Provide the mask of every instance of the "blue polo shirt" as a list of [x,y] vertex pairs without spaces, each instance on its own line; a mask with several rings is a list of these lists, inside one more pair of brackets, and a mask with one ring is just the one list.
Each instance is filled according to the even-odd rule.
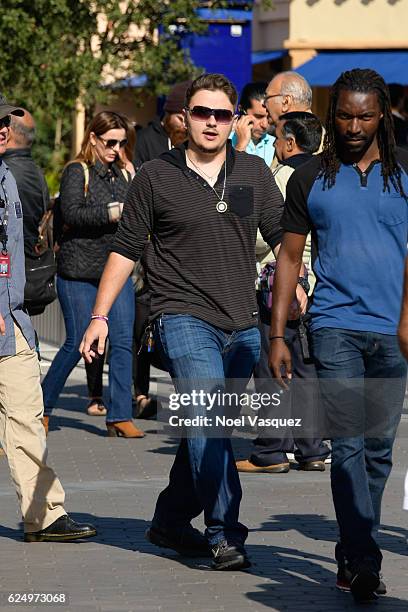
[[[370,331],[392,335],[396,334],[400,313],[403,285],[404,263],[407,252],[408,228],[408,202],[390,182],[389,191],[384,191],[380,162],[375,162],[363,173],[354,165],[341,165],[333,188],[325,187],[320,172],[320,155],[295,171],[288,182],[285,210],[282,220],[283,230],[306,235],[310,230],[318,248],[313,268],[317,279],[310,311],[312,318],[311,331],[324,327],[338,328],[359,331]],[[400,150],[398,155],[404,192],[408,195],[408,155]]]
[[[269,167],[271,166],[275,153],[275,149],[274,145],[275,137],[267,133],[260,139],[260,140],[256,145],[251,139],[246,148],[246,153],[256,155],[262,158]],[[237,139],[236,133],[234,132],[231,137],[231,140],[234,148],[236,147]]]

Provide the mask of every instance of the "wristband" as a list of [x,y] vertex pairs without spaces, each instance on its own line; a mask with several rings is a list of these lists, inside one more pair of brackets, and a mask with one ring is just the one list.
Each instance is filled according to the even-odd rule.
[[91,316],[91,320],[102,320],[108,323],[108,316],[96,314],[92,314]]
[[285,337],[283,336],[269,336],[269,340],[280,339],[286,340],[285,339]]

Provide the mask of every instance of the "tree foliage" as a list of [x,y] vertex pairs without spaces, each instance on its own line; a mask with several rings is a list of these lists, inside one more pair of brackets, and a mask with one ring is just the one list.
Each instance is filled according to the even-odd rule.
[[[31,108],[43,108],[54,118],[62,116],[73,109],[78,96],[81,92],[87,107],[108,93],[101,88],[101,81],[116,74],[147,74],[150,90],[154,93],[166,93],[170,84],[193,75],[195,69],[186,51],[179,48],[178,34],[174,32],[174,25],[178,24],[191,32],[202,32],[206,26],[197,18],[196,9],[201,5],[217,8],[227,5],[225,0],[216,0],[205,3],[195,0],[0,0],[0,89],[10,98]],[[159,45],[157,33],[160,29],[161,35]]]
[[[204,32],[207,26],[197,17],[197,7],[220,8],[232,4],[227,0],[80,0],[0,0],[0,92],[10,100],[34,112],[37,122],[37,138],[36,153],[38,161],[56,177],[67,153],[72,112],[79,96],[90,111],[97,101],[106,102],[111,90],[102,84],[131,75],[147,75],[149,92],[157,95],[166,94],[173,83],[194,76],[197,70],[191,61],[188,52],[179,47],[181,32]],[[55,127],[57,119],[62,127],[62,145],[54,146]],[[243,0],[236,0],[236,5],[244,5]],[[270,5],[270,0],[263,0],[263,4]],[[140,92],[135,89],[135,99]]]

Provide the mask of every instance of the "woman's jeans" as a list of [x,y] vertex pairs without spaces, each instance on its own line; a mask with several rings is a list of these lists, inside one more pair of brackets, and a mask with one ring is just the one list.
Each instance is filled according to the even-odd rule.
[[[182,532],[192,519],[204,511],[207,538],[212,546],[223,540],[241,544],[246,540],[248,529],[238,521],[242,492],[233,454],[230,438],[212,438],[197,426],[192,437],[182,437],[170,474],[169,484],[159,495],[152,525],[176,532]],[[177,392],[206,387],[205,391],[225,388],[226,379],[240,379],[245,386],[259,357],[260,345],[259,330],[255,327],[240,331],[226,332],[192,315],[161,315],[156,325],[156,334],[160,350],[164,353]],[[190,417],[197,415],[197,406],[189,405],[185,410],[185,416]]]
[[407,365],[400,352],[396,335],[328,328],[321,328],[311,333],[312,350],[318,376],[327,425],[332,439],[332,455],[331,480],[333,499],[340,531],[341,544],[337,548],[336,555],[339,561],[340,547],[348,561],[352,562],[369,557],[374,560],[380,569],[382,557],[376,539],[380,518],[383,491],[392,467],[392,448],[402,409],[406,384]]
[[[98,288],[98,281],[88,281],[70,280],[57,276],[57,291],[63,314],[66,330],[66,340],[55,357],[47,374],[42,383],[44,400],[44,414],[49,416],[56,403],[69,375],[80,359],[79,347],[83,336],[89,324]],[[134,320],[134,292],[130,277],[113,305],[109,315],[109,400],[107,404],[107,422],[126,421],[132,419],[132,336]]]

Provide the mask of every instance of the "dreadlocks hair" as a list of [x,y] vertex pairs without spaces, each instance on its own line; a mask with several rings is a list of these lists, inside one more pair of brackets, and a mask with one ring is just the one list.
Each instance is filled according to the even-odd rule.
[[330,188],[335,184],[336,176],[341,164],[336,145],[335,116],[340,91],[344,90],[365,93],[376,93],[377,95],[383,117],[380,122],[377,134],[383,181],[384,191],[390,191],[389,181],[402,197],[406,198],[401,180],[401,170],[396,159],[396,145],[389,92],[388,88],[383,79],[376,71],[369,69],[355,69],[343,72],[334,84],[332,89],[330,103],[326,119],[326,131],[321,159],[321,175],[324,179],[324,186]]

